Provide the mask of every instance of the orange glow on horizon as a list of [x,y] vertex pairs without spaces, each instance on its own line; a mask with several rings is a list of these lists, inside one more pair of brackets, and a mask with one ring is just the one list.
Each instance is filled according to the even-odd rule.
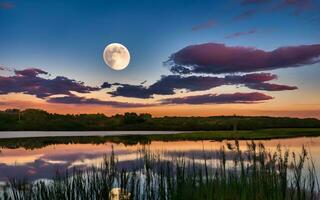
[[[48,103],[45,100],[37,98],[31,95],[21,94],[0,95],[0,110],[4,110],[10,108],[16,108],[20,109],[33,108],[45,110],[51,113],[67,114],[96,113],[103,113],[109,116],[120,113],[130,112],[145,113],[149,113],[156,117],[167,116],[210,116],[229,115],[268,116],[280,116],[304,118],[316,118],[320,119],[320,105],[317,101],[317,98],[307,98],[309,102],[303,101],[301,103],[297,97],[302,94],[282,95],[284,94],[279,94],[274,100],[259,103],[247,104],[216,104],[194,105],[162,105],[149,107],[131,108],[122,108],[100,105],[83,105]],[[113,99],[101,93],[96,93],[100,99],[108,101],[114,101],[140,103],[153,103],[157,101],[157,99],[147,99],[146,101],[139,99],[140,100],[124,98],[122,97]],[[94,98],[94,94],[86,94],[86,98]],[[311,95],[304,94],[307,97]],[[312,95],[317,97],[320,95]]]

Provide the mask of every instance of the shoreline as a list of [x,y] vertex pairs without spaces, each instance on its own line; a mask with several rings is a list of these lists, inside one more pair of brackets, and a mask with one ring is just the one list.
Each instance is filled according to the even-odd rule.
[[0,131],[0,139],[4,139],[25,138],[29,138],[50,137],[77,137],[84,136],[82,137],[107,136],[117,136],[138,135],[168,135],[172,134],[187,133],[192,131],[137,131],[133,130],[135,131]]
[[57,144],[83,144],[87,143],[96,144],[100,144],[108,142],[117,143],[122,143],[126,145],[144,144],[148,144],[153,141],[162,141],[166,142],[175,141],[195,141],[210,140],[214,141],[231,140],[263,140],[280,139],[302,137],[316,137],[320,136],[320,128],[284,128],[280,129],[267,129],[243,131],[208,131],[186,132],[182,132],[170,134],[160,134],[120,135],[98,136],[62,136],[40,137],[30,137],[8,138],[0,138],[0,148],[17,148],[22,147],[28,149],[40,148],[45,146]]

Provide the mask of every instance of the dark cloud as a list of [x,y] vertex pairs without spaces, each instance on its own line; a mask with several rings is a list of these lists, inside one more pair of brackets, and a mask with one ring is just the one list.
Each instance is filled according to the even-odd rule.
[[[22,70],[14,70],[14,75],[8,77],[0,76],[0,94],[17,93],[22,93],[27,94],[34,95],[39,98],[46,99],[50,103],[76,104],[99,105],[103,105],[117,107],[123,107],[127,108],[134,107],[144,107],[149,106],[154,104],[147,104],[133,103],[113,101],[105,101],[93,98],[88,98],[76,96],[71,92],[85,93],[89,93],[95,91],[101,90],[103,88],[110,88],[112,85],[108,83],[104,83],[101,87],[95,87],[87,86],[82,82],[76,81],[65,77],[59,76],[51,79],[40,77],[40,75],[47,75],[48,73],[40,69],[34,68],[30,68]],[[62,97],[51,97],[54,95],[66,95]]]
[[217,74],[224,73],[247,72],[251,72],[278,69],[280,68],[295,67],[317,63],[320,61],[320,44],[285,47],[281,47],[271,51],[266,51],[259,49],[248,47],[235,46],[233,47],[223,45],[225,44],[215,43],[206,43],[204,44],[194,45],[188,46],[171,55],[169,59],[165,64],[173,66],[170,70],[174,73],[178,73],[182,74],[186,72],[191,73],[198,73]]
[[219,86],[226,84],[223,78],[214,77],[194,76],[183,77],[178,75],[171,75],[167,76],[163,76],[160,80],[153,84],[148,87],[145,87],[141,85],[117,84],[118,86],[115,91],[109,92],[112,96],[134,97],[135,98],[150,98],[154,95],[170,95],[175,94],[175,89],[185,89],[189,91],[198,91],[207,90]]
[[279,85],[278,84],[266,83],[247,83],[249,84],[245,84],[245,86],[251,89],[259,90],[272,91],[279,91],[290,90],[294,90],[299,89],[295,86]]
[[251,73],[253,74],[235,75],[229,75],[225,76],[226,81],[232,84],[238,84],[255,83],[260,83],[269,81],[277,79],[277,75],[269,73]]
[[244,93],[222,94],[210,94],[191,96],[184,97],[178,98],[170,98],[161,100],[162,105],[163,104],[227,104],[240,103],[244,104],[249,103],[255,103],[262,102],[268,100],[273,99],[273,97],[266,95],[262,93],[254,92],[250,93]]
[[107,82],[104,82],[101,86],[101,88],[111,88],[112,86],[113,85]]
[[267,83],[265,82],[277,79],[277,76],[273,74],[267,73],[254,73],[252,74],[246,74],[241,76],[235,75],[227,76],[225,77],[226,81],[230,84],[238,84],[243,85],[251,89],[269,91],[277,91],[292,90],[299,89],[295,86],[279,85],[280,84]]
[[142,85],[146,83],[148,81],[146,80],[140,83]]
[[203,91],[208,90],[215,87],[226,85],[243,85],[252,89],[261,90],[273,91],[290,90],[296,89],[296,87],[266,83],[265,82],[277,79],[276,75],[268,73],[252,73],[254,74],[236,75],[231,75],[223,77],[201,76],[184,76],[176,75],[162,76],[162,78],[153,84],[147,87],[140,85],[119,84],[119,83],[113,85],[119,86],[113,91],[109,92],[112,96],[118,96],[140,98],[151,98],[155,95],[170,95],[175,94],[175,90],[180,89],[184,89],[188,91]]
[[71,96],[57,97],[53,97],[47,100],[47,102],[52,103],[70,104],[74,104],[93,105],[100,105],[116,107],[121,108],[127,108],[144,107],[153,106],[156,104],[151,104],[131,103],[126,102],[110,101],[105,101],[93,98],[89,98],[81,97],[73,95],[69,95]]
[[229,84],[240,84],[245,86],[251,89],[269,91],[277,91],[292,90],[299,89],[295,86],[279,85],[280,84],[267,83],[265,82],[277,79],[277,76],[273,74],[267,73],[255,73],[251,74],[246,74],[241,76],[233,75],[224,77]]
[[211,88],[219,86],[226,84],[224,78],[208,76],[184,76],[174,75],[170,75],[168,76],[164,76],[158,81],[149,87],[151,91],[162,91],[162,94],[172,94],[174,89],[185,89],[189,91],[199,91],[211,89]]
[[[170,71],[173,73],[178,74],[190,74],[192,73],[192,69],[191,71],[190,69],[180,65],[174,65],[170,67]],[[167,61],[166,61],[165,64],[169,62]],[[170,59],[169,60],[170,62]]]
[[257,30],[253,29],[248,31],[242,32],[236,32],[226,36],[225,38],[229,39],[236,38],[241,36],[254,34],[257,33]]
[[15,4],[8,2],[0,2],[0,9],[5,9],[6,10],[13,9],[15,6]]
[[[113,84],[119,87],[115,88],[117,89],[115,90],[107,93],[114,97],[119,96],[127,97],[142,98],[150,98],[154,93],[148,88],[141,85],[120,84]],[[162,93],[170,94],[174,94],[172,93],[167,93],[163,91],[156,91],[156,93],[159,93],[164,94]]]
[[79,82],[62,76],[58,76],[53,79],[43,78],[38,75],[44,75],[49,74],[41,69],[33,68],[23,70],[15,70],[13,76],[0,76],[0,94],[17,93],[22,93],[27,94],[34,95],[39,98],[45,98],[54,95],[72,95],[71,91],[82,93],[89,93],[101,89],[97,87],[86,86],[83,82]]
[[201,24],[196,25],[192,27],[192,31],[197,31],[205,29],[208,29],[214,27],[216,24],[215,20],[210,20],[206,22]]
[[[81,94],[89,93],[106,88],[112,88],[115,90],[107,92],[113,96],[120,96],[146,99],[151,98],[155,95],[171,95],[176,94],[176,90],[197,91],[205,91],[219,86],[228,85],[241,85],[252,89],[259,90],[274,91],[293,90],[298,88],[293,86],[280,85],[266,82],[277,79],[276,75],[268,73],[255,73],[240,75],[228,75],[223,77],[205,76],[190,76],[174,75],[162,76],[160,80],[149,86],[124,84],[118,83],[113,84],[106,82],[99,87],[86,86],[83,82],[76,81],[65,77],[59,76],[49,80],[48,72],[35,68],[29,68],[24,70],[13,70],[14,75],[10,76],[0,76],[0,94],[19,93],[34,95],[39,98],[45,99],[49,103],[88,105],[102,105],[123,108],[146,107],[159,105],[159,103],[151,104],[111,101],[107,101],[94,98],[88,98],[75,95],[73,92],[83,93]],[[172,104],[169,102],[189,101],[190,99],[195,102],[199,99],[210,101],[214,103],[224,102],[228,103],[229,94],[223,94],[221,95],[207,95],[192,97],[188,97],[181,99],[177,98],[169,99],[165,99],[160,103],[165,104]],[[250,93],[246,94],[240,93],[236,93],[230,96],[236,97],[229,102],[242,103],[260,101],[259,99],[247,100],[244,98],[252,98],[252,94],[262,98],[261,93]]]

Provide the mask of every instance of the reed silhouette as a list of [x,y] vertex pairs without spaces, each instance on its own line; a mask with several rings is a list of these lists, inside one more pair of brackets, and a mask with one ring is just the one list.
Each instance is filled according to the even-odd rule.
[[[105,156],[104,161],[99,167],[95,166],[85,170],[74,168],[65,172],[58,172],[52,180],[40,180],[33,182],[11,179],[4,188],[0,199],[6,200],[10,199],[19,200],[43,200],[47,199],[58,200],[68,199],[72,200],[91,199],[117,199],[148,200],[181,200],[190,199],[194,200],[213,199],[268,199],[272,200],[283,199],[320,199],[320,189],[316,170],[312,158],[303,146],[300,154],[291,153],[278,145],[277,150],[273,152],[267,151],[262,143],[247,143],[247,150],[240,149],[239,142],[235,141],[222,147],[218,153],[218,159],[208,159],[209,155],[204,150],[202,159],[194,158],[190,159],[182,155],[175,158],[169,159],[162,153],[150,153],[147,147],[143,148],[138,156],[141,166],[134,169],[127,169],[119,166],[117,158],[113,152],[109,157]],[[231,160],[226,155],[231,152],[233,156]]]

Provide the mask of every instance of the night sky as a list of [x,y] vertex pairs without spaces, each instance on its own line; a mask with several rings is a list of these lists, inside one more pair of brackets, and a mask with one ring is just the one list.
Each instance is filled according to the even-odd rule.
[[[147,112],[157,116],[171,115],[184,116],[233,115],[261,115],[307,117],[320,117],[320,33],[320,0],[258,0],[196,1],[192,0],[148,1],[111,1],[107,0],[81,1],[72,0],[66,1],[31,1],[0,1],[0,109],[15,108],[37,108],[59,113],[104,113],[110,115],[127,112]],[[129,49],[131,56],[131,61],[128,67],[121,71],[112,70],[103,62],[102,53],[106,45],[113,42],[121,43]]]

